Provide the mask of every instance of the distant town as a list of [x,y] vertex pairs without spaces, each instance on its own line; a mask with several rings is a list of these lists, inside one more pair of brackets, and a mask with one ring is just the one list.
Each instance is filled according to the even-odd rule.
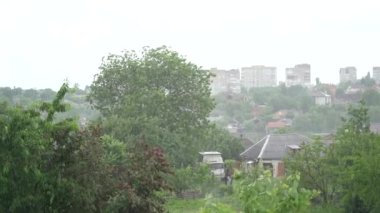
[[210,116],[210,120],[231,133],[256,141],[267,134],[274,133],[295,132],[310,135],[324,133],[333,134],[341,124],[341,118],[349,106],[355,104],[362,100],[368,105],[372,132],[380,132],[380,67],[373,67],[372,74],[368,72],[365,76],[358,78],[356,67],[351,66],[339,68],[339,85],[321,82],[319,78],[311,79],[311,64],[298,64],[285,70],[285,82],[278,82],[277,73],[277,68],[273,66],[258,65],[236,69],[226,70],[214,68],[209,70],[212,74],[210,87],[217,104]]
[[[240,69],[233,69],[227,70],[215,68],[210,69],[210,72],[214,75],[211,82],[212,94],[217,94],[223,92],[231,92],[236,94],[240,94],[242,87],[248,90],[252,88],[267,87],[274,87],[283,84],[288,87],[291,86],[298,86],[311,87],[313,84],[311,78],[311,68],[310,64],[298,64],[293,67],[285,69],[285,82],[278,82],[277,75],[277,68],[272,66],[256,65],[248,67],[243,67]],[[358,80],[356,67],[349,66],[347,67],[340,68],[339,73],[339,83],[354,82]],[[373,67],[372,74],[372,78],[378,85],[380,82],[380,67]]]

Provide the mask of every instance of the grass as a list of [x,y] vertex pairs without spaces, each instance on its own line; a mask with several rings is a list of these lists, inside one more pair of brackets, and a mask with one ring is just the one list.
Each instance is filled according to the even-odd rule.
[[166,210],[170,213],[198,213],[203,206],[205,205],[206,201],[205,199],[186,199],[170,198],[166,204]]
[[207,203],[221,203],[229,206],[233,209],[237,211],[234,212],[239,212],[241,211],[241,207],[240,202],[235,196],[231,195],[225,195],[227,196],[219,197],[204,198],[198,199],[179,199],[174,197],[170,198],[166,204],[166,210],[170,213],[199,213],[202,207],[205,207]]

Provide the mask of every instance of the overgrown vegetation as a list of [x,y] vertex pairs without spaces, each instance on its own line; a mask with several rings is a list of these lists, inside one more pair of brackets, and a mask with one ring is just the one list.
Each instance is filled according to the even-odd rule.
[[347,117],[344,119],[344,123],[337,133],[335,141],[331,144],[323,144],[319,141],[304,146],[302,150],[294,156],[290,158],[287,163],[291,172],[301,172],[302,185],[305,187],[319,190],[321,194],[320,200],[323,204],[332,205],[343,209],[347,212],[376,212],[380,210],[379,193],[380,191],[376,180],[380,175],[379,170],[380,136],[370,132],[370,126],[368,110],[362,101],[358,106],[349,108]]
[[[71,89],[65,83],[57,93],[50,90],[37,91],[5,88],[1,90],[0,125],[0,212],[164,212],[165,193],[174,189],[168,183],[175,170],[172,166],[183,166],[194,165],[198,160],[198,152],[207,149],[223,152],[226,157],[236,157],[242,149],[240,142],[223,131],[208,123],[207,117],[214,105],[209,93],[209,74],[195,65],[188,62],[177,53],[163,47],[155,49],[145,48],[141,57],[131,51],[121,55],[111,55],[103,62],[100,73],[95,80],[89,91],[83,92],[79,90],[65,102],[64,98]],[[82,101],[89,92],[89,101],[101,112],[101,118],[91,122],[78,122],[78,117],[72,114],[61,115],[70,109],[69,102]],[[206,175],[210,175],[208,170],[203,169]]]
[[130,147],[109,138],[102,139],[101,128],[89,126],[81,130],[73,119],[55,120],[56,113],[65,111],[66,105],[61,102],[68,89],[68,84],[64,84],[52,103],[43,102],[38,108],[23,109],[19,107],[12,107],[2,104],[0,115],[0,159],[1,163],[0,168],[0,208],[1,212],[97,212],[107,210],[121,212],[162,212],[162,198],[155,196],[156,192],[167,189],[166,182],[162,175],[170,173],[169,166],[161,150],[157,148],[152,148],[145,144],[144,139]]
[[[111,55],[104,60],[99,74],[89,89],[85,91],[79,90],[68,95],[71,90],[66,82],[57,93],[50,90],[25,90],[5,88],[0,89],[0,196],[0,212],[164,212],[168,210],[172,212],[200,212],[310,212],[313,206],[313,212],[380,212],[380,189],[377,183],[380,176],[380,136],[370,131],[370,114],[376,121],[379,102],[378,93],[374,90],[368,90],[362,94],[370,108],[363,103],[349,107],[347,117],[342,121],[338,120],[346,108],[341,106],[330,107],[314,107],[306,89],[301,87],[262,88],[243,92],[242,96],[217,95],[216,101],[220,103],[213,112],[214,116],[223,115],[227,120],[217,122],[237,122],[263,132],[265,122],[271,120],[277,111],[287,109],[286,119],[294,119],[294,126],[285,131],[297,130],[311,132],[337,129],[335,137],[327,143],[319,137],[314,143],[305,144],[286,160],[287,176],[282,179],[273,178],[270,172],[258,166],[253,171],[235,172],[232,185],[227,185],[214,177],[207,166],[198,163],[198,152],[207,150],[220,151],[225,159],[237,159],[242,149],[241,141],[207,120],[215,101],[210,97],[209,74],[166,47],[153,49],[145,48],[140,55],[134,52],[126,52],[122,55]],[[86,95],[98,112],[82,113],[81,108],[70,108],[69,103],[84,103]],[[182,192],[197,191],[203,197],[190,200],[180,199]],[[258,110],[255,118],[250,118],[252,107],[265,104],[265,110]],[[235,160],[225,160],[227,170],[234,171]],[[78,121],[84,113],[87,119],[94,119],[98,115],[99,119],[83,123]],[[373,86],[373,82],[366,78],[360,83]]]

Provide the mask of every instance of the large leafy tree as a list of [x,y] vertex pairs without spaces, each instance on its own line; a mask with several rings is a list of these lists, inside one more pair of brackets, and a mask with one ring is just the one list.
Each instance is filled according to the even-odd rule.
[[98,180],[100,180],[103,169],[101,161],[101,144],[96,142],[94,134],[79,130],[75,121],[69,118],[56,123],[54,119],[56,112],[64,112],[67,106],[62,104],[62,100],[68,89],[68,85],[64,84],[52,103],[42,103],[39,108],[24,109],[20,107],[9,107],[2,105],[0,112],[0,159],[1,163],[0,168],[0,212],[74,212],[80,209],[90,211],[95,209],[95,201],[101,191]]
[[163,152],[160,148],[149,146],[143,139],[133,144],[126,144],[107,136],[103,137],[106,153],[106,161],[111,167],[109,179],[110,177],[111,183],[107,186],[110,187],[108,204],[106,208],[106,212],[129,212],[127,213],[150,212],[155,213],[164,212],[163,206],[165,199],[161,196],[159,196],[158,192],[171,189],[167,182],[165,177],[169,174],[171,174],[171,170]]
[[351,212],[377,212],[380,208],[380,203],[378,199],[380,191],[376,180],[380,175],[379,170],[380,136],[370,132],[370,123],[368,114],[368,110],[363,101],[356,107],[350,107],[348,111],[348,115],[344,120],[344,124],[339,130],[337,136],[337,140],[333,147],[337,164],[336,170],[338,171],[338,182],[341,186],[343,195],[342,200],[345,205],[346,211]]
[[171,129],[195,127],[205,124],[207,116],[214,106],[214,104],[210,96],[209,80],[210,74],[199,67],[187,61],[176,52],[170,50],[164,47],[153,49],[145,48],[140,57],[134,52],[126,52],[122,55],[110,55],[104,59],[100,68],[101,72],[96,76],[91,88],[90,99],[94,104],[95,108],[99,109],[104,115],[115,114],[121,115],[125,117],[134,117],[144,115],[148,117],[159,118],[161,124]]
[[[198,144],[204,142],[198,130],[207,128],[208,124],[207,118],[214,105],[213,100],[210,96],[210,73],[189,62],[177,53],[165,47],[157,48],[144,48],[141,54],[128,50],[121,55],[110,55],[104,58],[99,73],[92,84],[89,99],[95,108],[99,110],[106,119],[105,124],[105,129],[116,138],[123,141],[135,141],[143,135],[148,141],[152,141],[163,148],[176,163],[191,163],[197,153]],[[192,157],[186,157],[177,153],[191,153]]]
[[375,134],[371,133],[368,113],[368,109],[362,101],[357,107],[349,107],[348,114],[343,120],[344,123],[337,133],[334,142],[328,146],[326,146],[318,142],[304,146],[302,150],[288,160],[288,168],[294,171],[300,171],[302,183],[306,187],[320,190],[323,201],[343,207],[346,212],[378,212],[380,209],[379,195],[380,189],[377,183],[380,169],[380,159],[379,155],[380,151],[380,136]]
[[300,173],[300,184],[305,187],[311,189],[317,189],[320,193],[320,197],[322,201],[326,204],[332,203],[334,201],[338,186],[335,183],[336,180],[335,177],[336,174],[334,168],[330,164],[332,163],[330,154],[330,148],[319,139],[321,138],[317,138],[311,143],[303,145],[301,150],[294,154],[289,156],[286,160],[286,165],[289,173]]
[[43,168],[42,157],[44,151],[44,147],[48,144],[48,140],[44,139],[38,112],[9,107],[1,103],[0,110],[0,187],[0,212],[33,212],[44,197],[39,192],[38,184],[44,180],[42,173]]
[[97,126],[84,127],[80,129],[74,119],[55,119],[57,112],[64,112],[68,106],[62,102],[66,93],[69,89],[67,84],[63,84],[52,103],[42,103],[30,109],[24,109],[20,107],[11,107],[0,103],[0,212],[101,212],[109,210],[109,212],[163,212],[163,198],[157,195],[158,191],[169,189],[166,181],[163,177],[170,172],[170,168],[161,149],[149,146],[143,143],[139,143],[129,146],[106,136],[102,137],[102,130]]

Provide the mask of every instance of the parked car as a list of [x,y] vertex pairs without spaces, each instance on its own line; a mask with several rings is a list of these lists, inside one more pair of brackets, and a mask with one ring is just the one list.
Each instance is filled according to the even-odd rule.
[[203,158],[202,157],[202,162],[208,165],[211,171],[216,177],[220,178],[224,178],[225,175],[224,162],[220,152],[212,151],[209,151],[205,152],[200,152]]

